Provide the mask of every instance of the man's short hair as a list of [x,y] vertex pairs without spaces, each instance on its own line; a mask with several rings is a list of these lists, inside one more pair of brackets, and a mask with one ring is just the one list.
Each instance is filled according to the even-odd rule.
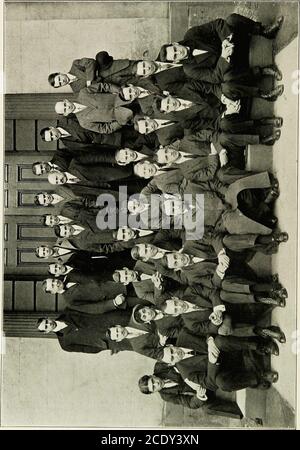
[[162,61],[163,62],[167,62],[167,48],[171,45],[169,44],[164,44],[161,48],[159,54],[158,60]]
[[[141,309],[145,308],[144,307],[144,305],[137,305],[134,311],[133,316],[134,316],[134,320],[139,324],[143,324],[144,322],[141,318],[140,313]],[[152,309],[154,309],[150,307],[152,306],[148,306]]]
[[47,288],[47,282],[45,279],[42,283],[42,290],[46,293],[50,293],[49,289],[48,291]]
[[41,224],[46,226],[46,219],[48,215],[45,215],[41,216]]
[[112,330],[108,329],[105,334],[108,339],[111,339],[111,331]]
[[37,161],[33,163],[32,166],[32,171],[34,175],[37,175],[36,170],[37,165],[41,164],[43,162],[39,161]]
[[153,393],[149,391],[148,383],[150,378],[150,376],[149,375],[145,375],[141,377],[138,382],[139,390],[140,388],[141,393],[145,394],[149,394]]
[[121,279],[119,271],[115,271],[112,276],[114,281],[118,283],[121,282]]
[[161,265],[166,268],[168,268],[168,265],[167,254],[166,254],[162,256],[163,257],[159,259],[161,260],[159,260]]
[[117,236],[118,230],[114,230],[112,233],[112,235],[113,239],[117,240]]
[[44,127],[46,128],[42,128],[40,131],[40,135],[42,140],[45,141],[45,134],[48,130],[48,132],[50,131],[50,127]]
[[139,255],[139,248],[136,244],[136,246],[132,247],[131,252],[131,257],[135,260],[139,260],[140,256]]
[[159,97],[155,99],[155,105],[158,111],[162,112],[166,112],[164,111],[162,111],[161,107],[162,99],[164,98]]
[[53,226],[54,232],[57,237],[61,237],[60,232],[60,225],[56,225],[54,227]]
[[40,330],[39,328],[40,324],[47,318],[39,318],[37,321],[36,325],[38,329],[38,331],[43,333],[45,332],[44,330]]
[[35,255],[39,258],[44,258],[40,256],[39,255],[39,249],[41,248],[45,248],[48,246],[44,245],[39,245],[41,246],[36,247],[35,251]]
[[59,86],[55,86],[55,77],[60,74],[57,72],[53,73],[51,73],[48,77],[48,82],[51,86],[55,88]]
[[138,131],[139,130],[138,123],[140,120],[144,120],[144,117],[142,116],[136,115],[133,120],[134,128],[134,130]]

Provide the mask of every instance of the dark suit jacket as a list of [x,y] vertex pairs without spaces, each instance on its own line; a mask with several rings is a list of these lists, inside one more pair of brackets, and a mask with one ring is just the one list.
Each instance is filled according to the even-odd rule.
[[126,107],[130,102],[126,101],[122,101],[119,97],[114,94],[108,93],[102,93],[92,92],[90,88],[84,88],[79,93],[77,102],[87,107],[86,108],[76,113],[77,118],[82,127],[100,133],[109,134],[118,130],[130,120],[128,114],[130,111]]
[[133,173],[132,166],[130,165],[123,166],[107,164],[103,163],[90,165],[83,165],[78,162],[74,160],[70,164],[68,171],[73,175],[77,176],[81,181],[87,181],[91,182],[95,185],[99,184],[99,187],[102,187],[102,183],[108,181],[125,179],[129,177],[133,177]]
[[[115,311],[104,314],[86,314],[67,308],[62,315],[57,319],[63,321],[69,325],[56,333],[60,344],[63,350],[71,352],[96,353],[108,349],[117,349],[113,342],[108,342],[108,341],[105,335],[108,328],[117,324],[124,326],[128,323],[129,318],[131,314],[131,310],[125,311]],[[125,344],[122,346],[119,345],[117,351],[123,350],[127,349]]]
[[63,297],[67,305],[78,311],[89,313],[99,314],[118,309],[125,309],[126,305],[124,302],[119,308],[114,305],[113,300],[117,295],[122,294],[126,295],[126,287],[118,283],[111,281],[99,281],[90,276],[76,272],[71,271],[66,277],[66,283],[73,282],[77,283],[64,291]]
[[140,354],[151,358],[156,359],[158,350],[161,346],[159,342],[159,338],[157,334],[155,327],[153,330],[146,333],[140,336],[129,339],[125,339],[126,345],[131,346],[132,350]]
[[95,79],[96,75],[96,71],[97,65],[96,60],[91,58],[80,58],[82,59],[77,59],[73,61],[71,68],[69,71],[69,73],[77,77],[77,80],[69,84],[73,92],[78,92],[87,86],[87,81],[91,82]]
[[167,402],[180,405],[192,409],[196,409],[207,406],[211,403],[210,399],[214,396],[211,391],[207,391],[208,400],[204,402],[200,400],[196,397],[195,392],[191,387],[184,382],[180,374],[172,367],[166,364],[161,362],[157,362],[154,367],[154,375],[164,380],[171,380],[179,385],[160,390],[159,393],[162,399]]
[[[116,160],[115,153],[116,155],[116,150],[111,149],[107,149],[100,152],[93,152],[88,154],[84,154],[76,158],[76,162],[80,164],[85,165],[91,166],[95,164],[97,165],[102,164],[117,166],[119,169],[123,167],[127,167],[129,166],[118,166]],[[142,148],[137,150],[138,152],[143,154],[149,157],[153,156],[153,149],[148,148],[146,145],[143,145]]]
[[88,208],[84,207],[82,203],[75,200],[74,201],[66,202],[64,204],[60,211],[60,214],[70,219],[74,222],[94,231],[99,231],[96,222],[96,217],[99,210],[95,208]]
[[215,380],[220,366],[215,364],[211,364],[208,360],[208,352],[206,340],[206,337],[196,336],[183,329],[179,334],[176,344],[177,346],[191,349],[196,352],[196,356],[185,359],[176,364],[176,367],[179,371],[183,379],[188,378],[189,380],[199,384],[207,389],[214,391],[218,388]]
[[217,84],[222,82],[225,73],[230,66],[221,56],[222,48],[222,41],[232,33],[232,30],[225,20],[221,19],[217,19],[203,25],[193,27],[187,31],[181,44],[189,47],[192,52],[195,49],[206,50],[206,53],[196,56],[189,56],[187,60],[183,61],[183,68],[187,77],[205,81]]
[[61,127],[71,135],[60,139],[62,143],[66,146],[74,157],[78,156],[78,151],[86,152],[102,150],[108,148],[118,148],[121,144],[121,133],[116,131],[116,132],[110,135],[101,134],[84,128],[79,124],[78,120],[74,114],[69,116],[60,118],[58,122],[58,127]]

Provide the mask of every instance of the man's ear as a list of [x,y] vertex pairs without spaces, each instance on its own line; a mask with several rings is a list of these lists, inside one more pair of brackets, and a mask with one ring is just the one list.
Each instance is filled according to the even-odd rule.
[[116,163],[120,166],[124,166],[127,164],[123,162],[118,162]]

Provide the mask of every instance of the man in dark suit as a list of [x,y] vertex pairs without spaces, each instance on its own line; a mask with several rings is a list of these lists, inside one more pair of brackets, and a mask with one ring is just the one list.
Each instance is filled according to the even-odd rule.
[[115,271],[113,275],[113,278],[115,282],[124,284],[125,286],[132,283],[136,296],[141,299],[153,304],[155,303],[155,298],[160,296],[165,290],[171,289],[171,285],[175,288],[178,284],[169,280],[163,281],[161,277],[157,272],[153,263],[146,263],[141,261],[137,261],[132,271],[129,267],[124,267]]
[[58,225],[54,227],[54,231],[57,236],[62,238],[66,238],[74,245],[78,248],[83,250],[102,253],[106,253],[119,252],[131,248],[139,242],[152,242],[155,240],[157,233],[151,230],[142,230],[138,229],[134,230],[128,227],[121,227],[115,230],[100,230],[99,228],[94,230],[89,227],[84,227],[74,223],[72,224]]
[[98,75],[104,81],[122,86],[130,84],[141,87],[148,90],[153,93],[160,93],[164,90],[172,91],[177,88],[182,86],[183,82],[186,78],[182,69],[175,64],[166,64],[155,61],[148,61],[121,59],[115,59],[106,52],[99,52],[96,56],[99,68]]
[[140,378],[138,383],[140,391],[144,394],[149,394],[158,392],[162,400],[168,402],[186,407],[190,409],[196,409],[209,406],[211,404],[214,397],[213,392],[205,389],[198,385],[198,390],[195,382],[194,389],[186,383],[185,383],[180,374],[172,367],[167,364],[161,362],[157,362],[154,367],[153,375],[145,375]]
[[107,329],[117,323],[124,325],[128,324],[131,314],[130,310],[114,311],[103,314],[86,314],[78,311],[74,311],[70,308],[66,308],[64,312],[55,320],[48,318],[42,318],[38,320],[37,326],[40,331],[46,333],[55,332],[60,345],[63,350],[71,352],[98,353],[104,350],[109,350],[113,353],[123,350],[130,350],[129,346],[126,346],[126,342],[115,345],[115,343],[107,339],[106,334]]
[[108,135],[85,129],[79,123],[75,115],[73,113],[67,117],[62,117],[59,119],[57,127],[46,127],[40,130],[41,139],[46,142],[59,141],[67,148],[61,149],[55,153],[53,158],[58,159],[58,155],[65,154],[75,157],[80,154],[79,151],[83,152],[87,152],[118,148],[126,143],[128,131],[126,128]]
[[167,340],[167,338],[159,333],[155,325],[156,324],[145,324],[143,329],[137,326],[130,320],[127,326],[122,326],[118,324],[107,329],[107,338],[115,343],[116,347],[120,343],[124,345],[125,342],[126,348],[130,346],[132,350],[145,356],[155,359],[156,355],[157,349],[163,346]]
[[52,87],[57,88],[68,85],[70,86],[73,92],[78,92],[82,89],[91,85],[91,84],[97,77],[97,63],[95,59],[91,58],[82,58],[74,60],[70,69],[68,73],[51,73],[48,78],[48,82]]
[[95,152],[85,155],[80,156],[76,158],[76,163],[91,166],[95,164],[107,164],[123,166],[143,160],[152,157],[154,153],[154,149],[148,148],[145,144],[139,150],[135,150],[131,148],[121,148],[117,150],[113,150],[109,149],[96,153]]
[[[237,338],[233,336],[201,337],[192,334],[183,329],[177,339],[176,347],[170,346],[157,351],[158,360],[175,366],[184,380],[201,385],[204,388],[215,391],[219,388],[225,391],[235,391],[249,387],[253,387],[265,389],[278,380],[278,372],[270,371],[259,373],[252,371],[246,370],[242,359],[238,356],[239,352],[251,350],[263,354],[269,354],[278,355],[279,351],[276,343],[272,341],[263,341],[258,338]],[[237,356],[231,360],[231,356]]]
[[82,89],[79,93],[76,103],[74,103],[66,99],[55,104],[55,110],[57,114],[61,114],[67,116],[70,114],[75,114],[81,126],[89,130],[99,133],[110,134],[120,129],[132,119],[134,113],[127,107],[131,102],[122,101],[119,96],[109,93],[98,93],[93,91],[91,87]]
[[62,295],[67,307],[70,307],[75,310],[87,313],[100,314],[117,309],[125,309],[127,305],[125,297],[126,292],[125,288],[111,281],[99,282],[91,275],[89,276],[72,271],[64,276],[63,280],[56,278],[48,278],[43,281],[42,287],[46,293],[57,294]]
[[218,84],[224,81],[225,75],[232,70],[241,71],[249,68],[249,62],[248,57],[250,36],[254,34],[259,34],[271,39],[275,37],[283,22],[283,17],[281,17],[273,24],[265,27],[261,24],[238,14],[231,14],[226,20],[218,19],[202,25],[193,27],[186,32],[183,40],[178,43],[164,45],[161,49],[158,59],[165,61],[180,62],[183,66],[184,72],[188,78],[192,78],[210,82],[211,83]]

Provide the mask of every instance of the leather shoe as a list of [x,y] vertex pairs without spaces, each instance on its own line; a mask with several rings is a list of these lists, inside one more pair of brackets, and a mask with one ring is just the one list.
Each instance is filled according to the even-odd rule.
[[270,76],[274,77],[277,81],[281,81],[282,79],[282,72],[274,65],[270,65],[272,66],[269,66],[262,68],[262,75],[269,76]]
[[265,38],[270,39],[274,39],[276,36],[281,27],[285,17],[281,16],[272,24],[264,27],[262,34]]
[[259,336],[263,338],[272,338],[277,340],[281,343],[285,343],[286,342],[286,338],[284,333],[283,333],[279,327],[274,326],[270,326],[268,327],[255,327],[254,332]]
[[280,139],[281,135],[281,131],[280,130],[276,130],[276,132],[268,136],[264,137],[261,138],[260,143],[266,145],[274,145],[276,141]]
[[286,306],[286,303],[285,298],[281,298],[277,297],[278,298],[266,297],[257,297],[257,301],[260,303],[271,305],[275,306],[282,307],[282,308]]
[[268,101],[274,102],[284,91],[284,85],[280,85],[275,88],[265,93],[262,93],[260,97]]
[[265,342],[258,344],[256,351],[261,354],[266,355],[273,355],[278,356],[279,354],[279,349],[277,344],[271,339],[267,342]]
[[283,124],[283,118],[281,117],[273,117],[269,118],[264,118],[260,120],[261,125],[271,125],[276,128],[281,128]]
[[289,237],[288,233],[286,232],[275,232],[274,234],[273,232],[273,237],[274,241],[279,243],[286,242],[288,241]]
[[266,371],[261,374],[262,381],[265,381],[271,383],[276,383],[278,381],[279,377],[279,375],[277,371],[275,371],[269,370],[271,371]]

